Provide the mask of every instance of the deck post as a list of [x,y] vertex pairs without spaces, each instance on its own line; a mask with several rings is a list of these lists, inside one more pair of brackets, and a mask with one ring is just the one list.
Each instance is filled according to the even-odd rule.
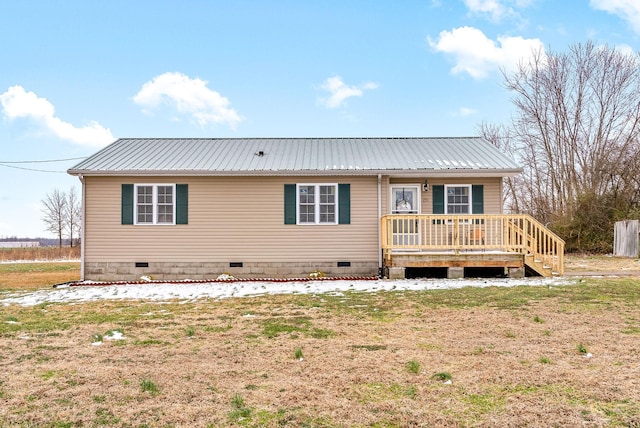
[[447,278],[450,279],[457,279],[464,278],[464,267],[449,267],[447,271]]
[[508,277],[511,278],[524,278],[525,276],[525,268],[523,267],[509,267],[508,270]]
[[387,270],[387,275],[388,279],[394,280],[397,279],[405,279],[405,267],[388,267]]

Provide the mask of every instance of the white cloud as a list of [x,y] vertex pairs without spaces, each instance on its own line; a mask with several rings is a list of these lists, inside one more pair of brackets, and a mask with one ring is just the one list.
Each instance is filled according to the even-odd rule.
[[637,0],[590,0],[591,7],[597,10],[601,10],[617,15],[630,23],[636,33],[640,34],[640,2]]
[[510,7],[505,6],[500,0],[464,0],[465,4],[471,13],[487,16],[494,22],[500,22],[506,17],[517,16],[517,13]]
[[242,119],[236,111],[230,107],[230,101],[219,93],[207,87],[208,82],[197,78],[193,79],[184,74],[175,72],[167,72],[156,77],[143,85],[141,89],[133,98],[134,102],[143,107],[146,111],[157,109],[164,105],[174,108],[179,114],[188,116],[193,121],[202,126],[222,123],[234,128]]
[[626,44],[615,45],[614,49],[619,52],[623,54],[628,56],[633,57],[637,55],[635,50],[630,46]]
[[497,42],[486,37],[482,31],[472,27],[461,27],[448,31],[442,31],[436,42],[428,36],[427,40],[431,47],[437,51],[453,56],[455,60],[455,65],[452,69],[453,74],[467,73],[477,80],[486,77],[490,72],[503,68],[508,71],[515,69],[518,63],[528,58],[535,51],[545,52],[543,44],[539,39],[526,39],[519,37],[498,36]]
[[461,117],[465,117],[473,115],[477,113],[477,110],[471,108],[465,107],[460,107],[456,113],[455,115]]
[[506,19],[514,19],[521,20],[523,19],[519,12],[515,9],[522,9],[530,6],[535,0],[464,0],[465,5],[468,9],[470,14],[473,14],[483,16],[494,22],[500,22]]
[[347,99],[353,97],[361,97],[365,90],[377,89],[380,86],[376,83],[370,81],[358,86],[349,86],[345,84],[340,76],[335,76],[326,79],[324,83],[319,87],[330,94],[326,97],[322,97],[319,99],[319,103],[329,109],[334,109],[344,105]]
[[22,86],[16,85],[11,87],[4,93],[0,95],[0,102],[2,106],[4,117],[9,120],[22,119],[31,120],[50,133],[62,139],[83,145],[96,146],[103,146],[113,141],[114,138],[109,129],[102,126],[98,123],[93,121],[83,127],[77,127],[56,117],[54,105],[45,98],[41,98],[33,92],[27,92]]

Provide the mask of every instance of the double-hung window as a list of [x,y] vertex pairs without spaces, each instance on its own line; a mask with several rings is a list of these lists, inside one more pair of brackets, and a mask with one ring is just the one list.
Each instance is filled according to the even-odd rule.
[[160,184],[156,185],[148,184],[135,184],[135,224],[167,224],[171,225],[175,224],[175,185],[171,184]]
[[431,185],[433,202],[433,214],[484,214],[484,185]]
[[446,214],[470,214],[472,211],[472,194],[470,185],[446,185]]
[[338,184],[297,184],[298,224],[337,224],[337,206],[338,205],[337,194]]

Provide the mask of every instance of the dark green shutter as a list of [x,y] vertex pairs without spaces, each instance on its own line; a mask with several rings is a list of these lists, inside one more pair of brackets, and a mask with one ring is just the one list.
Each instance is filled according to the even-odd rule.
[[121,224],[125,225],[129,225],[134,224],[134,184],[122,184],[121,201]]
[[284,184],[284,224],[296,224],[296,184]]
[[339,215],[338,224],[350,224],[350,184],[338,184],[338,211]]
[[176,224],[188,224],[188,184],[176,184]]
[[433,214],[445,214],[445,198],[444,185],[431,185],[432,191],[432,196],[433,200],[432,211]]
[[483,185],[472,185],[472,214],[484,214],[484,198]]

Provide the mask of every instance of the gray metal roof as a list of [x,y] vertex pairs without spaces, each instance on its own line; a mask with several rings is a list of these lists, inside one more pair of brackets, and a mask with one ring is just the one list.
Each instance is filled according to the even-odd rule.
[[518,174],[522,170],[515,162],[487,141],[478,137],[460,138],[161,138],[124,138],[116,141],[68,170],[69,174],[96,175],[316,175],[370,175],[374,174],[401,175],[437,175],[449,173],[464,175],[504,176]]

